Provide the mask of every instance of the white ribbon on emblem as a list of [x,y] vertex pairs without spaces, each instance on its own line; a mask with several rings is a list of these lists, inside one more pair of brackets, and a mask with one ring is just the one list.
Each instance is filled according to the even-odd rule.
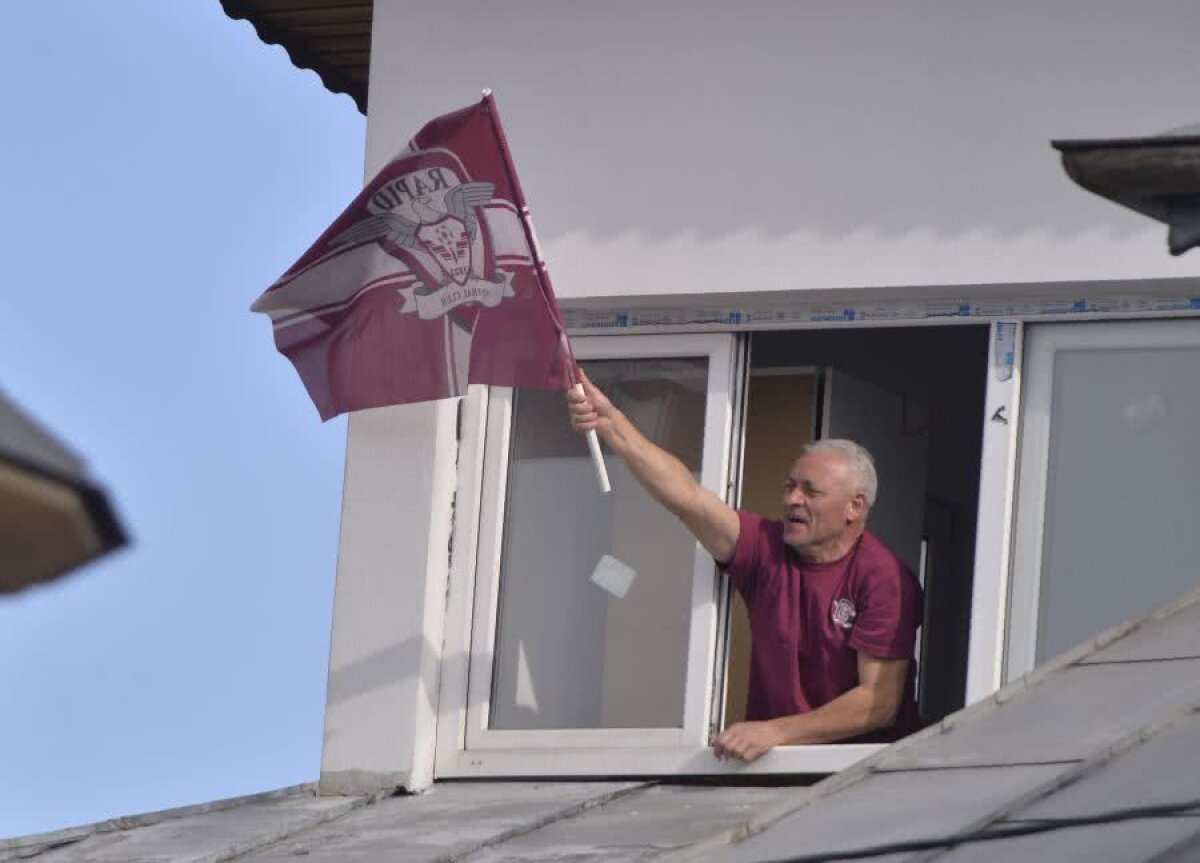
[[464,285],[460,286],[452,282],[432,293],[424,294],[415,293],[420,285],[396,289],[405,303],[399,311],[403,314],[416,314],[423,320],[435,319],[462,305],[474,302],[490,308],[496,307],[504,299],[515,295],[511,284],[514,274],[504,271],[499,271],[504,280],[496,282],[484,281],[473,277]]

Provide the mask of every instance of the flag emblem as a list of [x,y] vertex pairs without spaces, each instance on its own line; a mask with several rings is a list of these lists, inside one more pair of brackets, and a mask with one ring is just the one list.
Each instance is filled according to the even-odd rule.
[[460,286],[465,285],[470,275],[471,267],[471,239],[468,233],[466,224],[460,219],[450,216],[446,216],[436,222],[424,225],[417,231],[417,237],[423,247],[432,254],[441,266],[444,272]]
[[521,192],[490,93],[479,104],[432,120],[366,187],[302,257],[251,306],[271,316],[277,348],[293,362],[323,419],[351,410],[462,395],[470,383],[566,390],[573,383],[574,363],[550,285],[536,253]]

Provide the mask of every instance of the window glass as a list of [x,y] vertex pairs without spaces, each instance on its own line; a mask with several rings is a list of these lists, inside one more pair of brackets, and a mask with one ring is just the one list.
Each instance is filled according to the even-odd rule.
[[1200,439],[1200,348],[1164,348],[1160,349],[1060,350],[1055,354],[1036,654],[1039,663],[1107,628],[1172,598],[1196,583],[1195,562],[1200,559],[1200,477],[1194,452]]
[[[688,531],[643,491],[621,461],[605,451],[613,492],[600,494],[584,440],[569,426],[561,393],[523,390],[514,393],[513,433],[509,464],[489,726],[498,729],[609,728],[682,728],[696,545]],[[708,363],[706,358],[587,361],[587,374],[647,436],[676,455],[699,478],[703,436]],[[621,575],[635,574],[623,598],[592,581],[598,566],[620,586]]]

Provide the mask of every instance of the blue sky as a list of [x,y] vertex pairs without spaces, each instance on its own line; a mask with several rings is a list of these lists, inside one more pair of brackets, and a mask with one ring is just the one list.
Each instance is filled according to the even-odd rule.
[[0,169],[0,387],[84,457],[112,494],[133,541],[130,548],[55,585],[0,600],[0,838],[315,780],[318,774],[345,433],[344,417],[322,425],[288,362],[275,352],[267,319],[247,311],[254,298],[304,251],[361,186],[365,121],[348,98],[326,92],[313,73],[294,69],[281,48],[261,44],[248,24],[227,19],[217,0],[19,3],[5,11],[6,47],[0,55],[6,113]]

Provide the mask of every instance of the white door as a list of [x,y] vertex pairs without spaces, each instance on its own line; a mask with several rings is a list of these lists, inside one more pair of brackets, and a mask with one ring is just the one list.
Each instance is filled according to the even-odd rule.
[[1200,458],[1200,320],[1035,325],[1028,327],[1011,608],[1006,671],[1008,680],[1107,628],[1148,610],[1197,584],[1200,552]]

